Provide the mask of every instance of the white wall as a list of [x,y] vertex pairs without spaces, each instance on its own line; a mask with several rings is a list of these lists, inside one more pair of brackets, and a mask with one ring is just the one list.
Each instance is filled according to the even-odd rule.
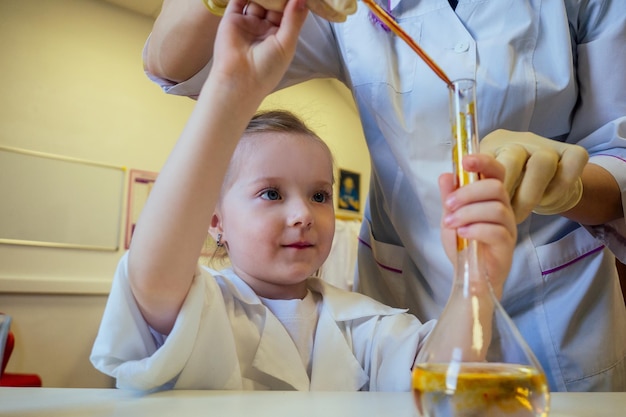
[[[141,50],[152,25],[151,19],[96,0],[0,0],[0,76],[4,84],[0,96],[0,144],[150,171],[159,171],[192,109],[193,101],[185,98],[168,96],[146,78],[142,71]],[[0,310],[13,316],[13,330],[16,336],[16,346],[7,371],[40,373],[46,387],[108,387],[113,381],[93,370],[87,359],[97,328],[115,267],[123,249],[109,252],[8,245],[0,243]],[[329,142],[340,167],[362,173],[361,196],[366,194],[369,177],[369,161],[357,113],[350,96],[340,84],[326,80],[317,80],[271,95],[262,107],[287,107],[301,115],[318,134]],[[120,221],[120,248],[123,248],[124,222]],[[0,166],[0,176],[12,175]]]

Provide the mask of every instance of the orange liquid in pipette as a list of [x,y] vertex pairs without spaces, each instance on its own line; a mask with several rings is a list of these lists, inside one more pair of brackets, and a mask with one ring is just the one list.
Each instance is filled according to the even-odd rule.
[[387,12],[372,0],[362,0],[381,21],[390,28],[393,32],[407,43],[422,59],[434,72],[441,79],[450,87],[452,86],[452,82],[443,71],[421,48],[398,24]]

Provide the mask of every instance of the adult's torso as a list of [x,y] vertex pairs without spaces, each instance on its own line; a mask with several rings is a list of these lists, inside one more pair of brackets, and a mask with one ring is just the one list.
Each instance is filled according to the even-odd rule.
[[[423,321],[438,316],[449,294],[453,272],[440,244],[439,227],[441,212],[437,182],[438,175],[451,169],[451,147],[447,87],[402,40],[372,23],[362,3],[356,14],[342,24],[331,26],[334,51],[328,46],[327,62],[317,68],[321,75],[338,77],[352,90],[360,113],[372,161],[372,178],[359,255],[358,289],[393,306],[407,307]],[[581,138],[570,135],[572,117],[578,98],[575,33],[578,1],[504,0],[460,1],[455,13],[445,0],[393,1],[390,9],[400,24],[442,68],[451,79],[471,78],[477,81],[478,124],[480,137],[498,128],[532,132],[555,139],[575,142]],[[512,271],[501,300],[547,369],[553,389],[597,389],[602,386],[587,377],[613,367],[624,355],[624,348],[614,349],[614,344],[624,346],[624,307],[616,306],[614,270],[610,253],[579,225],[560,216],[532,216],[519,226],[519,238]],[[606,353],[604,360],[588,360],[589,351]],[[605,387],[626,389],[622,366],[621,384],[608,383]],[[307,63],[296,58],[294,69]]]

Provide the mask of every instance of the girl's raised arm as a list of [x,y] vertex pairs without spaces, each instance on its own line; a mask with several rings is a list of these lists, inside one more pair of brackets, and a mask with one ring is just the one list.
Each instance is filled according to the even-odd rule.
[[265,97],[275,86],[286,70],[294,54],[298,36],[307,14],[303,0],[290,0],[284,13],[261,11],[258,5],[244,15],[245,0],[231,0],[218,30],[215,54],[215,63],[186,126],[159,175],[135,229],[129,255],[128,271],[131,288],[141,311],[148,324],[161,333],[168,334],[171,329],[192,282],[202,244],[206,237],[225,173],[235,148],[249,121]]

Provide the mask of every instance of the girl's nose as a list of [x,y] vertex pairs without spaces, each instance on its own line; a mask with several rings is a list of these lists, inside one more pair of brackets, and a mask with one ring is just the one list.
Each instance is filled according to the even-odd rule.
[[291,207],[291,214],[289,222],[291,226],[298,227],[303,227],[307,228],[312,226],[314,221],[312,212],[310,208],[307,203],[302,201],[295,202]]

